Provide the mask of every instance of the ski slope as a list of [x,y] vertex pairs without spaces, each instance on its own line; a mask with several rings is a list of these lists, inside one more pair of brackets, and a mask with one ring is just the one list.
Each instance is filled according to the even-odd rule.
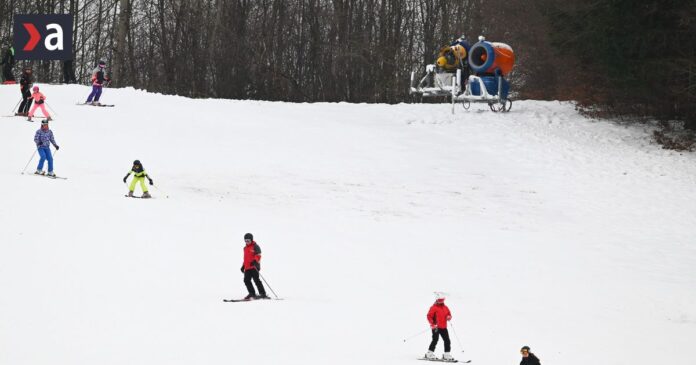
[[[74,105],[89,94],[87,86],[39,86],[57,114],[51,127],[61,148],[55,158],[55,172],[69,180],[55,180],[19,174],[34,150],[33,135],[40,124],[0,117],[0,365],[312,364],[424,364],[415,360],[427,350],[428,334],[402,341],[427,328],[425,315],[437,291],[448,292],[447,303],[453,313],[453,356],[482,365],[519,364],[519,347],[529,345],[545,365],[626,365],[649,364],[693,365],[696,316],[696,156],[662,150],[649,141],[649,130],[583,118],[566,102],[517,101],[509,114],[495,114],[483,108],[451,114],[447,105],[296,104],[258,101],[196,100],[129,89],[105,89],[101,102],[117,104],[114,109]],[[245,296],[240,269],[245,232],[252,232],[263,251],[262,274],[282,300],[224,304],[221,299]],[[126,199],[122,178],[138,158],[156,183],[152,200]],[[1,86],[0,107],[7,115],[20,94],[15,86]]]

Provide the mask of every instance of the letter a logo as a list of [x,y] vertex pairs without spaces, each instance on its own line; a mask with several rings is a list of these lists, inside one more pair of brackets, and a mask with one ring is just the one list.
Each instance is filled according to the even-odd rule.
[[[58,24],[47,24],[47,30],[55,30],[55,33],[50,34],[46,36],[45,43],[45,48],[50,51],[63,50],[63,32],[62,27]],[[51,42],[54,41],[54,43]]]

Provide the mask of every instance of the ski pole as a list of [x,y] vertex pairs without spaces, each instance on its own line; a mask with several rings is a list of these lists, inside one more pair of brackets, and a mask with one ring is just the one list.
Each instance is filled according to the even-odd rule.
[[26,170],[26,169],[29,165],[33,159],[37,152],[37,150],[35,149],[30,159],[26,165],[25,166],[21,173],[22,174],[24,174]]
[[457,339],[458,344],[461,350],[461,352],[464,352],[464,350],[460,340],[455,329],[453,323],[452,326],[451,326],[456,339]]
[[165,195],[166,198],[169,198],[168,194],[167,194],[163,191],[157,187],[158,186],[153,184],[152,186],[159,192]]
[[44,101],[44,102],[46,105],[57,118],[58,114],[55,111],[48,103]]
[[279,298],[277,295],[268,283],[261,273],[259,271],[259,274],[261,278],[271,291],[276,298],[276,299],[280,299]]
[[425,329],[409,337],[403,339],[403,342],[407,342],[405,341],[412,339],[421,335],[430,329],[428,328]]
[[18,102],[17,102],[12,110],[13,115],[14,114],[16,109],[23,99],[24,98],[20,98]]

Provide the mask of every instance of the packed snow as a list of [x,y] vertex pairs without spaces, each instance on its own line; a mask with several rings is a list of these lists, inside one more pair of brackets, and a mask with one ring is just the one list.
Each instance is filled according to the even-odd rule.
[[[696,160],[693,154],[664,150],[650,141],[650,127],[624,126],[583,117],[567,102],[515,101],[511,113],[494,114],[481,105],[451,114],[448,105],[297,104],[259,101],[197,100],[130,89],[105,89],[101,101],[117,104],[113,109],[81,106],[90,89],[85,86],[39,85],[56,120],[49,124],[61,149],[55,156],[55,171],[67,181],[33,176],[37,158],[21,173],[35,149],[32,138],[39,125],[17,117],[0,118],[0,350],[0,365],[244,364],[418,364],[429,342],[428,328],[425,315],[437,291],[444,291],[454,318],[450,324],[454,357],[477,364],[518,364],[520,347],[528,344],[543,364],[692,365],[696,323]],[[261,273],[282,301],[222,302],[246,295],[241,273],[243,234],[250,231],[263,250]],[[155,183],[152,200],[128,199],[122,179],[139,158]],[[18,86],[1,86],[0,108],[6,116],[19,98]]]

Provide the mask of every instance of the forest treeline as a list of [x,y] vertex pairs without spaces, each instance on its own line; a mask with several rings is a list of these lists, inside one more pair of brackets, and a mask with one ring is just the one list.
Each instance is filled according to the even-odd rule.
[[[481,34],[489,40],[505,42],[513,47],[518,61],[510,77],[515,97],[551,100],[576,100],[580,105],[606,114],[685,121],[688,128],[696,129],[696,0],[527,0],[87,0],[0,0],[0,38],[5,48],[11,37],[13,14],[73,14],[74,63],[79,82],[87,83],[90,71],[99,59],[106,61],[115,86],[131,86],[157,92],[189,96],[310,102],[317,101],[379,102],[394,103],[407,101],[410,71],[422,72],[425,64],[433,63],[440,47],[463,35],[473,44]],[[63,73],[60,61],[32,62],[39,82],[60,82]],[[18,62],[17,72],[28,62]]]

